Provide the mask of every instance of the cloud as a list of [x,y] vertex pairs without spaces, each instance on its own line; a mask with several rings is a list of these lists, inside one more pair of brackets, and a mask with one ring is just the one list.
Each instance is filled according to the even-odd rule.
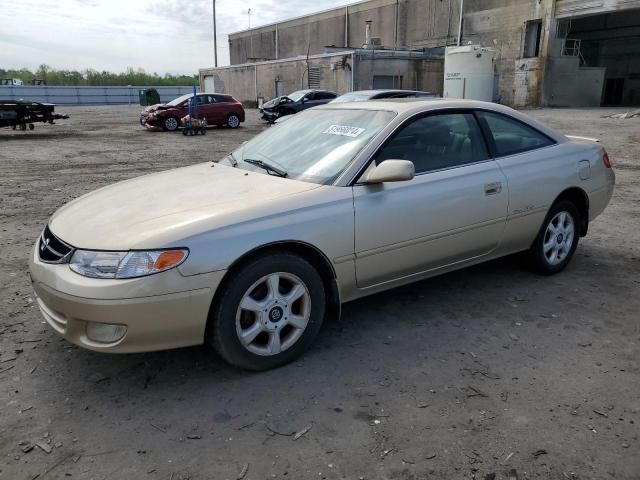
[[[62,69],[86,69],[122,71],[128,67],[140,67],[150,72],[195,73],[199,68],[213,65],[212,0],[55,0],[21,0],[3,2],[0,18],[0,65],[4,68],[34,68],[43,63]],[[345,0],[254,0],[248,1],[216,0],[219,64],[228,64],[228,34],[248,28],[247,10],[251,8],[251,27],[259,26],[354,2]]]

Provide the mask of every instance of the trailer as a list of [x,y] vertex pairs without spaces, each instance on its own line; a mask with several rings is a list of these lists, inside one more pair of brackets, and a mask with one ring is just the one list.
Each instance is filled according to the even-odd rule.
[[0,127],[10,127],[13,129],[27,130],[26,129],[34,130],[34,124],[39,122],[53,124],[55,120],[64,119],[68,119],[69,115],[54,114],[55,104],[41,103],[28,101],[0,100]]

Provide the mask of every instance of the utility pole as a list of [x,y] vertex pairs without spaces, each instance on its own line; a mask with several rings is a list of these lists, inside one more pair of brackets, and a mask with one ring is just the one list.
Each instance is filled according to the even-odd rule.
[[248,18],[248,29],[252,28],[251,27],[251,15],[252,11],[250,7],[247,12]]
[[464,0],[460,0],[460,10],[459,25],[458,34],[457,45],[460,46],[462,41],[463,25]]
[[213,6],[213,25],[214,47],[214,65],[217,69],[218,65],[217,45],[217,41],[216,8],[216,0],[212,0]]

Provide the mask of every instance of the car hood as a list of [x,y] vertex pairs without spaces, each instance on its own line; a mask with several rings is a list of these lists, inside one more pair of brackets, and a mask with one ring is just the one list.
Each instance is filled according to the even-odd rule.
[[123,250],[180,246],[180,241],[194,235],[213,229],[248,220],[259,211],[264,212],[265,204],[320,187],[320,185],[272,176],[217,164],[205,163],[135,178],[109,186],[83,196],[62,207],[50,219],[49,226],[53,233],[66,242],[77,248],[103,250]]
[[151,113],[163,110],[169,110],[167,109],[177,108],[171,106],[167,104],[156,104],[154,105],[148,106],[144,111],[144,113]]
[[284,102],[284,101],[288,99],[288,97],[284,96],[280,96],[282,97],[277,97],[263,104],[263,109],[266,109],[273,108]]

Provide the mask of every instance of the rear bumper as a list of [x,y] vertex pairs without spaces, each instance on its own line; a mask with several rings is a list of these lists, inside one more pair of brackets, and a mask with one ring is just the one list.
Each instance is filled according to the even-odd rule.
[[607,182],[605,186],[589,193],[589,221],[591,222],[605,210],[611,200],[615,187],[615,174],[613,169],[608,169],[606,173],[608,177]]

